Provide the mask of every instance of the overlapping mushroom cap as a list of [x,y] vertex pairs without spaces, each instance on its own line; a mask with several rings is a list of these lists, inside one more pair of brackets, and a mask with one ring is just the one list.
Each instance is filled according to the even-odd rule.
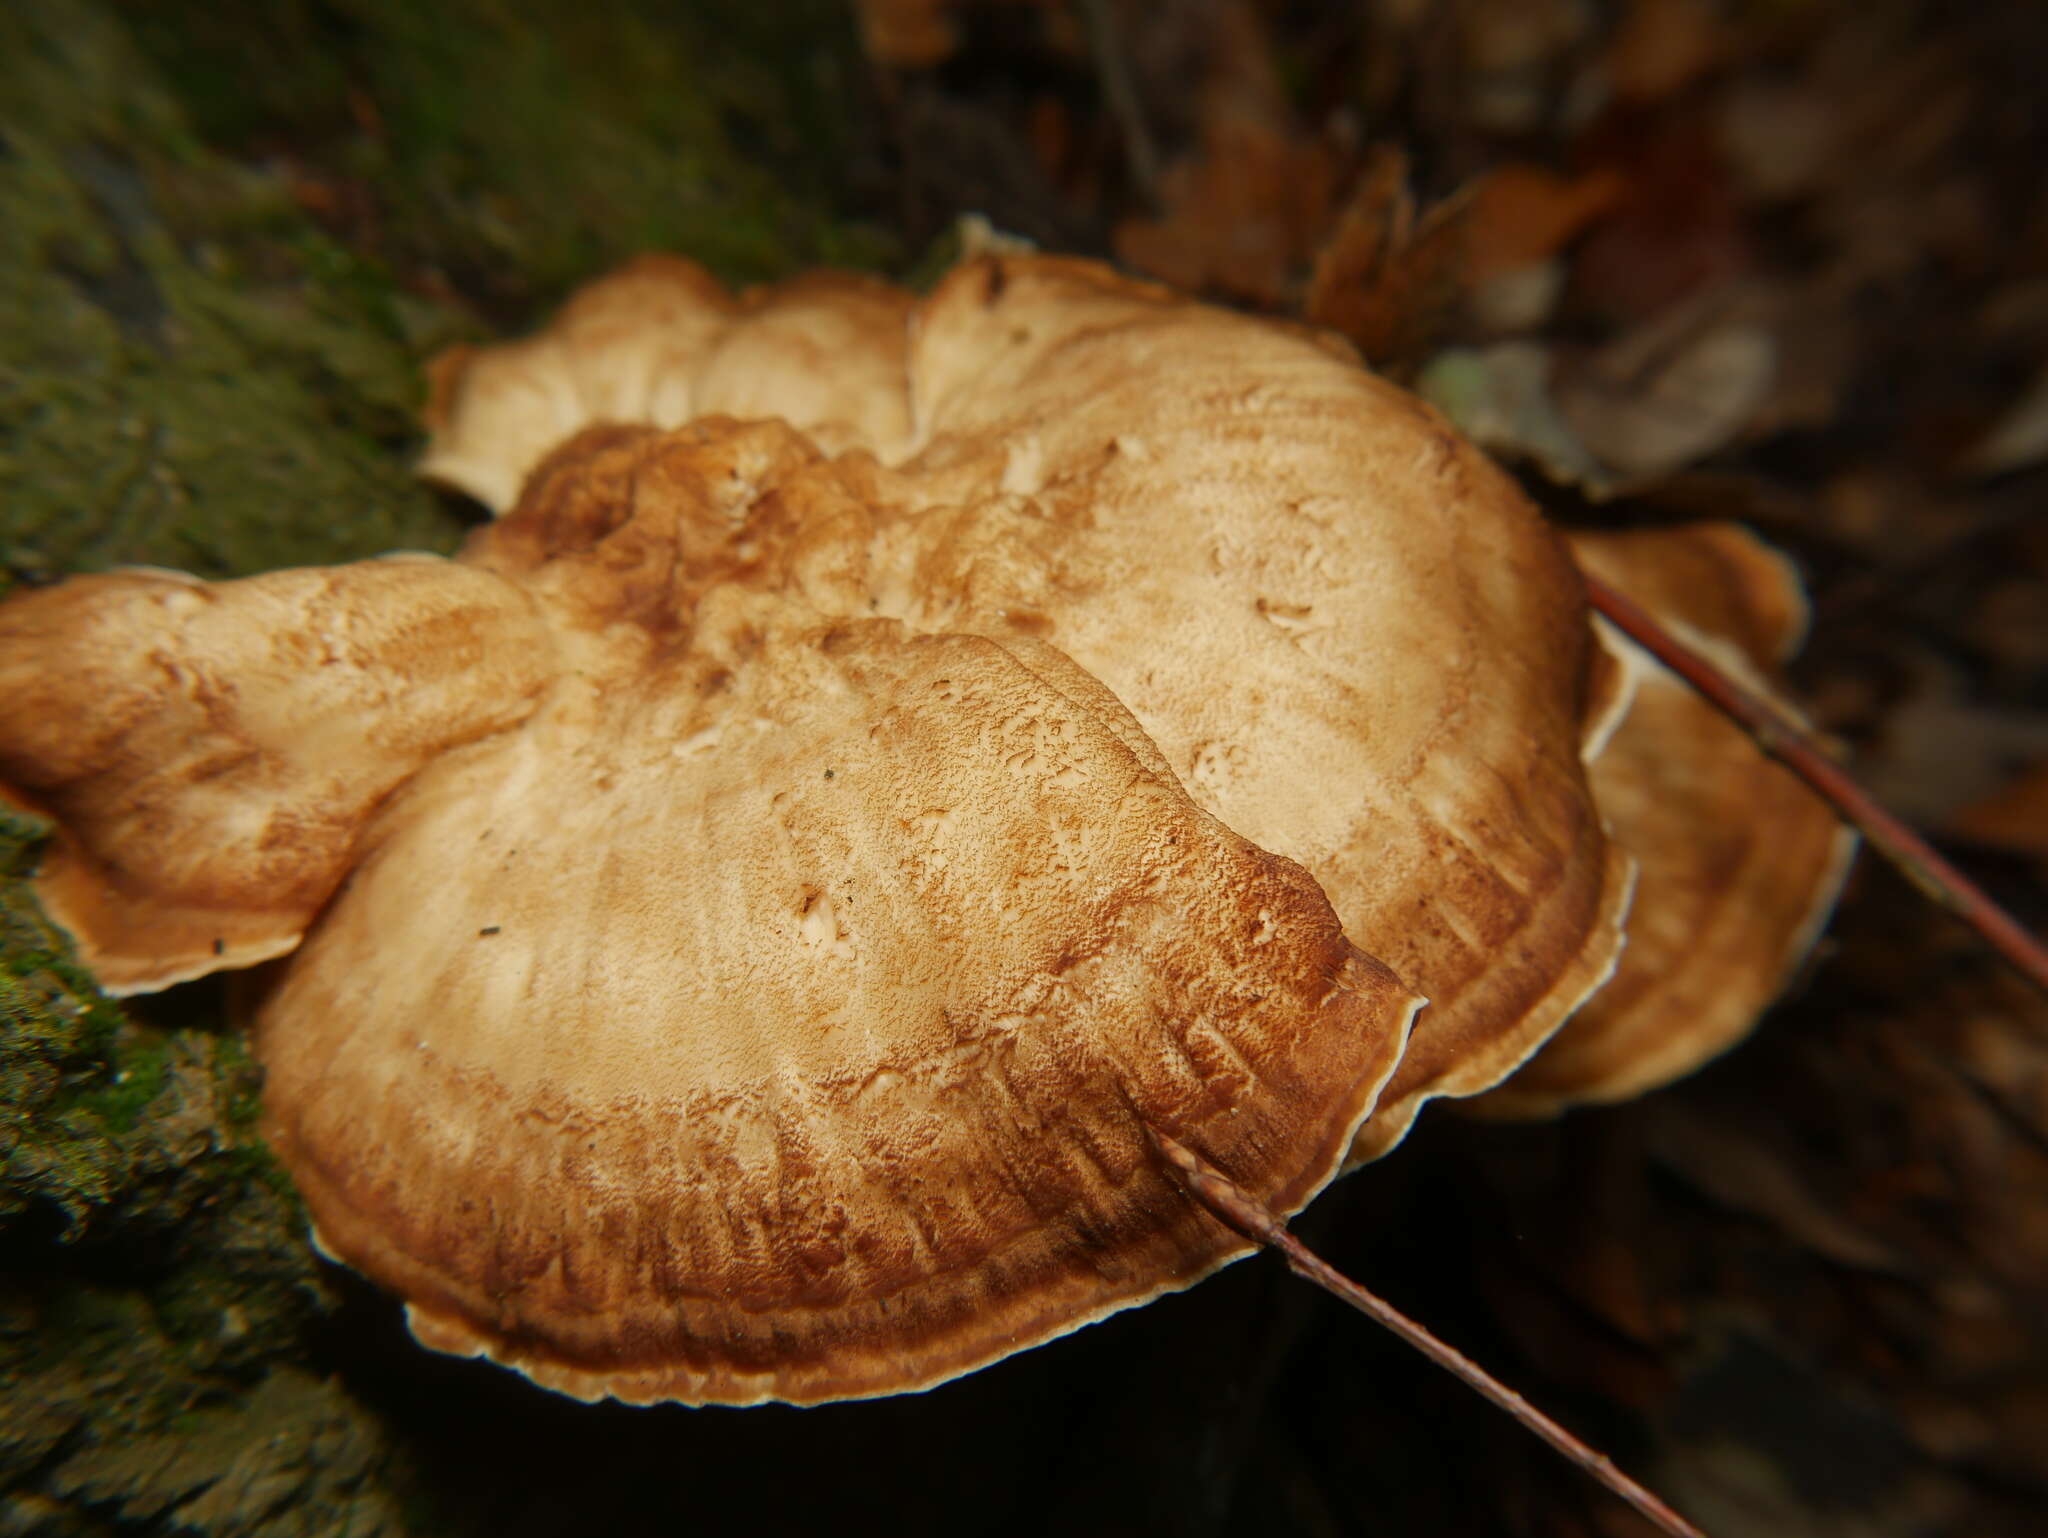
[[289,952],[353,863],[363,822],[379,802],[445,749],[509,728],[527,714],[557,668],[548,629],[531,598],[485,575],[427,557],[393,557],[348,568],[286,571],[221,585],[144,568],[80,578],[0,604],[0,792],[54,817],[57,833],[40,861],[37,894],[108,992],[138,993]]
[[60,823],[41,889],[106,979],[136,989],[290,950],[255,1012],[269,1130],[331,1251],[403,1295],[417,1335],[588,1398],[810,1401],[923,1387],[1194,1279],[1244,1247],[1180,1195],[1146,1145],[1148,1125],[1192,1147],[1284,1212],[1300,1207],[1345,1161],[1390,1147],[1429,1096],[1484,1091],[1524,1061],[1615,967],[1631,864],[1604,835],[1581,761],[1593,716],[1619,702],[1567,552],[1505,480],[1427,410],[1311,337],[1197,305],[1083,262],[1008,257],[966,263],[924,301],[864,280],[820,277],[732,298],[687,263],[653,259],[592,287],[538,338],[443,361],[428,468],[504,512],[452,562],[381,562],[211,586],[160,573],[89,578],[1,605],[2,781]]
[[[1505,1116],[1543,1115],[1576,1104],[1624,1100],[1689,1073],[1745,1036],[1812,946],[1840,891],[1857,839],[1790,771],[1775,763],[1681,680],[1616,631],[1601,628],[1623,671],[1618,726],[1595,741],[1591,781],[1612,836],[1639,861],[1640,876],[1623,959],[1614,977],[1513,1077],[1476,1103],[1480,1111]],[[1570,536],[1574,554],[1586,569],[1637,599],[1669,630],[1753,692],[1772,699],[1780,694],[1778,670],[1799,646],[1807,622],[1803,592],[1787,561],[1735,524],[1702,524],[1670,529]]]

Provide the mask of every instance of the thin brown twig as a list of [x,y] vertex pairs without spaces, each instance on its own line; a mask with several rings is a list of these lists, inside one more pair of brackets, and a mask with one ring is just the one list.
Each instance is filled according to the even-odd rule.
[[1246,1237],[1277,1250],[1296,1273],[1384,1326],[1438,1365],[1458,1377],[1568,1459],[1577,1464],[1671,1538],[1706,1538],[1702,1531],[1563,1426],[1532,1406],[1525,1398],[1384,1301],[1327,1264],[1294,1237],[1272,1211],[1182,1144],[1148,1126],[1147,1132],[1193,1196],[1218,1219]]
[[1964,921],[2035,987],[2048,995],[2048,949],[1908,826],[1884,808],[1821,751],[1811,734],[1767,701],[1745,689],[1707,659],[1678,640],[1641,605],[1588,572],[1583,578],[1593,607],[1749,733],[1761,748],[1811,787],[1932,900]]

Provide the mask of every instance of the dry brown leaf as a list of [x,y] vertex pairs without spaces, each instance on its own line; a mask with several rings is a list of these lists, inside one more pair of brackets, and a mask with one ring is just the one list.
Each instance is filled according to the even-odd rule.
[[855,0],[862,44],[870,60],[887,68],[928,68],[946,60],[958,46],[958,30],[950,14],[956,0]]
[[1158,219],[1125,221],[1114,232],[1114,246],[1120,260],[1186,290],[1215,292],[1271,308],[1285,304],[1329,215],[1339,177],[1338,157],[1327,144],[1265,114],[1232,104],[1212,112],[1204,121],[1200,151],[1169,166],[1160,181],[1165,214]]
[[1498,312],[1505,302],[1529,320],[1539,319],[1557,290],[1554,278],[1543,283],[1532,316],[1528,296],[1499,293],[1499,286],[1542,267],[1615,202],[1624,189],[1619,175],[1605,169],[1570,179],[1535,164],[1513,163],[1491,170],[1420,213],[1410,190],[1408,157],[1395,147],[1381,146],[1372,153],[1333,230],[1318,251],[1303,310],[1308,319],[1346,335],[1369,362],[1383,366],[1415,363],[1465,311],[1491,293],[1488,309]]
[[1215,13],[1210,75],[1200,87],[1198,148],[1169,165],[1160,179],[1161,216],[1124,220],[1113,233],[1113,248],[1123,262],[1190,292],[1211,292],[1274,310],[1289,303],[1330,220],[1342,178],[1344,156],[1327,139],[1302,128],[1273,65],[1271,47],[1255,12],[1243,4],[1224,4]]
[[1417,361],[1456,314],[1468,283],[1468,249],[1472,188],[1455,194],[1418,216],[1408,185],[1408,158],[1397,149],[1383,146],[1374,151],[1332,234],[1318,252],[1304,307],[1305,318],[1345,335],[1369,363],[1381,366]]
[[1516,162],[1496,167],[1478,178],[1470,194],[1472,205],[1466,215],[1466,256],[1469,281],[1477,284],[1544,261],[1555,255],[1614,204],[1626,188],[1621,174],[1605,167],[1574,177],[1565,177],[1540,165]]

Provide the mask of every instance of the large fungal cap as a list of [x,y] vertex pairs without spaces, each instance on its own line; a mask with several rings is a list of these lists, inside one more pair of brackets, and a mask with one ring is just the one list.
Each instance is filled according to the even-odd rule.
[[[1291,1210],[1330,1177],[1396,1060],[1417,999],[1351,945],[1308,873],[1241,840],[1193,805],[1116,699],[1055,649],[1025,637],[913,632],[891,619],[829,618],[785,590],[787,563],[810,553],[789,512],[834,507],[834,474],[782,427],[707,426],[674,434],[601,435],[547,473],[520,510],[485,534],[472,558],[522,572],[548,600],[575,669],[522,728],[441,759],[375,820],[350,886],[259,1012],[269,1128],[332,1251],[403,1294],[419,1338],[443,1350],[485,1354],[578,1397],[807,1402],[920,1388],[1202,1276],[1243,1245],[1187,1203],[1148,1150],[1144,1122],[1199,1143]],[[646,585],[651,550],[727,526],[736,466],[754,482],[736,537],[754,546],[754,580],[705,588],[677,561],[665,603]],[[562,529],[597,527],[597,503],[634,516],[566,549]]]
[[[865,361],[843,356],[833,377],[874,393],[825,411],[804,370],[774,371],[775,339],[820,302],[814,283],[750,293],[743,314],[680,264],[634,268],[592,286],[541,338],[465,356],[442,376],[448,401],[428,464],[439,474],[543,388],[530,375],[508,390],[491,371],[575,345],[582,374],[639,369],[644,349],[625,326],[600,346],[581,315],[646,309],[667,333],[716,332],[716,356],[761,356],[753,400],[789,397],[834,423],[887,422],[908,401],[910,434],[870,430],[855,440],[895,472],[877,478],[929,515],[879,537],[874,560],[816,592],[819,603],[915,625],[1043,636],[1103,682],[1135,715],[1197,803],[1258,844],[1303,862],[1325,888],[1353,940],[1384,959],[1432,1000],[1386,1101],[1361,1136],[1361,1158],[1391,1147],[1431,1095],[1469,1095],[1499,1082],[1602,982],[1613,966],[1630,885],[1627,858],[1605,844],[1579,754],[1595,661],[1570,556],[1510,483],[1423,405],[1298,333],[1196,304],[1089,262],[992,256],[963,264],[909,314],[909,349],[885,326],[867,332]],[[687,388],[698,411],[746,409],[702,383],[705,365],[692,353],[638,393]],[[466,484],[495,505],[531,457],[468,465]],[[563,419],[564,432],[605,417]]]
[[[732,299],[680,264],[640,265],[573,306],[560,332],[446,365],[432,468],[510,509],[450,566],[535,631],[523,683],[360,782],[328,880],[346,876],[257,1006],[268,1127],[332,1251],[403,1295],[423,1341],[496,1358],[568,1393],[728,1402],[827,1399],[925,1386],[1196,1278],[1242,1244],[1185,1200],[1146,1147],[1147,1124],[1188,1145],[1283,1212],[1299,1206],[1348,1158],[1393,1142],[1428,1096],[1483,1090],[1525,1057],[1613,966],[1629,868],[1603,837],[1579,756],[1598,671],[1570,558],[1520,497],[1428,411],[1303,336],[1192,304],[1085,263],[1011,258],[967,264],[920,304],[861,283],[809,282]],[[296,724],[373,741],[410,707],[368,694]],[[147,732],[155,696],[186,708],[143,646],[128,660],[129,733]],[[319,760],[264,748],[289,798]],[[1436,1000],[1402,1056],[1419,993]]]
[[13,598],[0,610],[0,794],[54,817],[58,829],[37,874],[38,896],[109,992],[138,992],[288,952],[347,871],[363,818],[386,794],[442,751],[521,720],[555,670],[548,633],[527,596],[487,575],[429,557],[407,557],[209,585],[171,572],[131,571],[81,578]]
[[[1477,1104],[1489,1114],[1543,1116],[1573,1104],[1628,1099],[1687,1074],[1744,1037],[1817,938],[1841,887],[1856,840],[1825,803],[1677,677],[1619,633],[1601,629],[1635,685],[1627,714],[1592,766],[1594,789],[1615,840],[1635,856],[1641,873],[1624,956],[1614,979],[1512,1078]],[[1803,637],[1806,609],[1799,580],[1787,561],[1736,524],[1701,524],[1677,529],[1572,536],[1573,550],[1586,569],[1651,609],[1666,627],[1760,695],[1775,695],[1779,669]]]

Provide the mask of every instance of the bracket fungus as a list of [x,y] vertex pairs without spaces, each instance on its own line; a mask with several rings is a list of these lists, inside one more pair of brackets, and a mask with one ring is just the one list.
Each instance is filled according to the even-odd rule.
[[[1475,1104],[1482,1113],[1506,1116],[1545,1115],[1573,1105],[1627,1099],[1687,1074],[1743,1037],[1807,955],[1834,906],[1858,840],[1791,771],[1778,764],[1685,683],[1602,620],[1598,633],[1621,666],[1623,710],[1589,745],[1592,786],[1613,835],[1638,860],[1639,878],[1625,952],[1614,977],[1518,1072]],[[1580,566],[1643,603],[1668,631],[1795,720],[1778,672],[1803,640],[1807,612],[1800,582],[1787,560],[1735,524],[1703,524],[1671,529],[1570,536]]]
[[[137,991],[275,956],[250,1005],[270,1138],[304,1194],[323,1247],[402,1296],[416,1336],[586,1399],[815,1402],[923,1388],[1199,1278],[1249,1247],[1181,1195],[1146,1135],[1163,1131],[1283,1213],[1400,1138],[1426,1099],[1496,1091],[1610,978],[1620,956],[1636,851],[1679,936],[1715,935],[1711,966],[1750,969],[1704,1044],[1671,1051],[1658,1023],[1718,992],[1682,966],[1647,971],[1594,1047],[1536,1056],[1522,1110],[1637,1090],[1730,1040],[1776,987],[1840,867],[1831,820],[1809,804],[1785,811],[1831,853],[1790,873],[1706,847],[1720,808],[1670,809],[1651,771],[1698,723],[1596,643],[1571,552],[1503,475],[1422,406],[1317,336],[1206,307],[1081,261],[1010,255],[966,261],[923,300],[871,280],[822,275],[733,297],[688,262],[650,257],[584,291],[543,334],[437,363],[428,471],[497,512],[454,559],[398,558],[214,584],[147,570],[83,577],[0,604],[0,782],[56,822],[38,891],[110,990]],[[1668,550],[1758,572],[1772,561],[1726,531],[1679,544],[1583,541],[1579,556],[1654,590]],[[1771,652],[1770,590],[1697,617],[1681,575],[1679,611]]]

